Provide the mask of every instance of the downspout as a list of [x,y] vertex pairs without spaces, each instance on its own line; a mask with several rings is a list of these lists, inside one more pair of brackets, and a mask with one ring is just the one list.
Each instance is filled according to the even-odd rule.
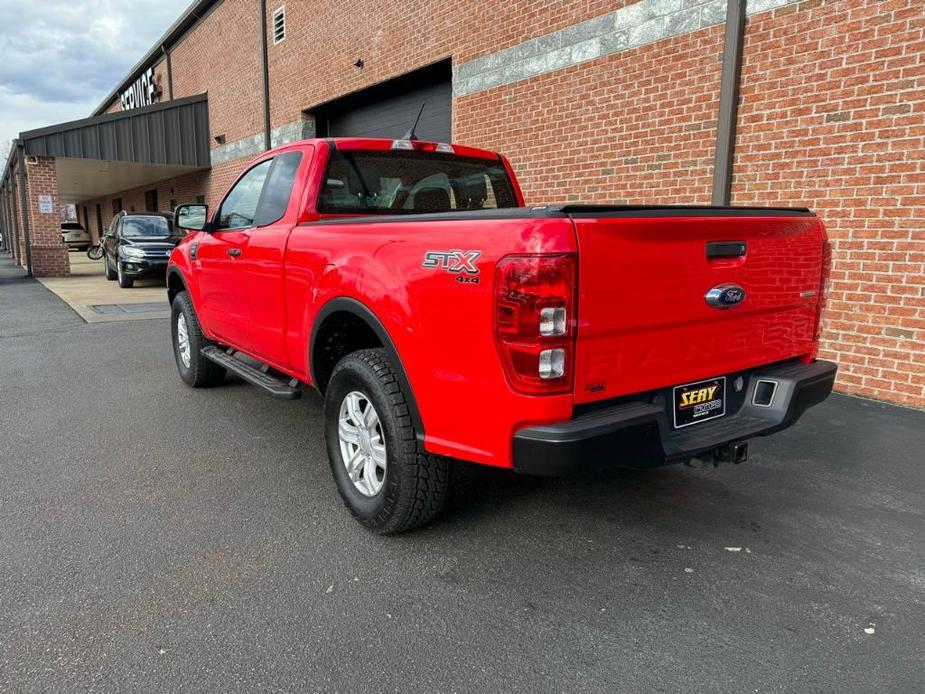
[[22,214],[21,219],[23,230],[23,238],[25,249],[26,268],[28,276],[33,276],[32,257],[31,248],[29,218],[29,208],[28,206],[29,198],[26,187],[27,185],[27,177],[25,171],[25,158],[23,144],[17,140],[16,142],[18,171]]
[[726,206],[730,204],[733,171],[737,116],[741,75],[742,53],[746,16],[746,8],[747,0],[728,0],[727,4],[719,107],[712,193],[712,204]]
[[162,44],[161,48],[166,62],[168,89],[168,99],[173,100],[174,96],[173,87],[172,72],[171,53],[167,50],[165,45]]
[[266,0],[260,0],[259,4],[260,10],[261,43],[262,55],[263,89],[264,133],[264,150],[269,150],[271,146],[270,101],[269,74],[267,30],[267,18],[266,20],[267,7]]

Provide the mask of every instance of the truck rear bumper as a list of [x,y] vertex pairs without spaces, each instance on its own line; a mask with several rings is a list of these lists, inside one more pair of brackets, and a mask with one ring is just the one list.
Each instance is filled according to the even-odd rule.
[[[671,422],[671,388],[622,399],[605,406],[579,412],[574,418],[566,422],[523,429],[515,434],[513,442],[513,462],[515,471],[526,474],[557,476],[603,467],[646,468],[689,460],[730,444],[773,433],[792,425],[808,408],[821,402],[831,393],[838,367],[832,362],[816,361],[811,363],[790,362],[726,376],[729,383],[741,382],[742,387],[728,394],[727,414],[719,418],[681,429],[674,429]],[[770,405],[754,404],[756,383],[763,380],[777,383]]]

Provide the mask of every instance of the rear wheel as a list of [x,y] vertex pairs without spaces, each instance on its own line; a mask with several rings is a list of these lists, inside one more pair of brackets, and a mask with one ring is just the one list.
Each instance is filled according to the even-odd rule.
[[88,247],[86,254],[88,258],[92,260],[98,260],[103,257],[103,250],[102,245],[92,245]]
[[331,376],[325,395],[325,434],[329,463],[342,499],[355,518],[368,529],[381,534],[397,534],[429,522],[440,512],[446,499],[451,460],[426,453],[418,440],[409,409],[410,398],[400,385],[387,354],[381,349],[368,349],[349,354],[338,363]]
[[111,267],[108,256],[104,254],[103,258],[104,266],[104,272],[106,279],[111,281],[117,278],[116,274]]
[[171,321],[173,348],[179,375],[186,384],[194,388],[214,386],[220,384],[224,378],[226,370],[201,355],[202,347],[215,344],[203,335],[191,301],[187,292],[179,292],[171,303]]

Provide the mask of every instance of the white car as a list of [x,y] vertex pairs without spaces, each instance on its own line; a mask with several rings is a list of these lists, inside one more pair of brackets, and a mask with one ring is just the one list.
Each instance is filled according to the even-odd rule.
[[76,222],[62,222],[61,229],[62,239],[69,249],[87,249],[91,244],[91,238],[89,232],[84,229],[82,225]]

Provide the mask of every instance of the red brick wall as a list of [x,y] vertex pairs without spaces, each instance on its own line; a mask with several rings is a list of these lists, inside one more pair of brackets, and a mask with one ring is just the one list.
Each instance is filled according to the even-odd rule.
[[198,195],[204,195],[210,207],[216,203],[241,171],[249,159],[245,159],[226,162],[212,167],[210,171],[203,171],[116,193],[97,199],[80,203],[79,221],[83,221],[83,207],[87,207],[92,235],[96,233],[96,219],[95,206],[98,202],[101,206],[104,229],[110,225],[113,217],[113,199],[121,198],[123,209],[130,211],[145,211],[145,193],[152,189],[157,191],[159,207],[163,211],[170,211],[170,200],[176,200],[177,204],[195,202]]
[[[925,58],[922,0],[810,0],[748,18],[733,195],[733,204],[791,204],[813,206],[827,223],[835,247],[831,297],[824,328],[823,355],[841,362],[839,389],[925,407],[925,278],[925,154]],[[454,100],[454,140],[498,149],[511,156],[530,204],[570,200],[709,203],[722,49],[722,27],[716,26]],[[269,47],[273,127],[295,121],[305,109],[449,56],[458,64],[621,7],[627,0],[582,2],[469,0],[455,4],[345,1],[334,4],[287,1],[287,39]],[[262,132],[258,2],[226,0],[173,51],[175,97],[209,92],[211,135],[223,133],[229,143]],[[224,162],[196,182],[213,205],[245,161]],[[366,64],[362,70],[351,65],[360,56]],[[268,3],[270,16],[280,3]]]
[[[287,38],[277,45],[269,44],[269,60],[271,72],[271,122],[276,126],[296,120],[303,110],[451,56],[457,64],[566,27],[633,3],[628,0],[586,0],[582,2],[519,0],[500,2],[496,0],[468,0],[450,3],[426,0],[420,2],[347,0],[336,2],[279,1],[268,3],[268,27],[274,10],[282,4],[286,6]],[[352,66],[358,57],[365,61],[362,70]]]
[[573,67],[458,98],[454,103],[454,140],[507,153],[517,173],[529,205],[568,201],[651,203],[709,203],[723,36],[720,26],[578,64]]
[[822,356],[840,362],[839,388],[847,392],[925,407],[925,8],[920,0],[812,0],[753,17],[747,27],[733,197],[734,204],[809,205],[826,223],[833,246],[833,271],[824,323]]
[[[66,276],[69,272],[68,251],[61,238],[60,225],[62,218],[58,203],[56,164],[54,158],[39,157],[32,163],[26,164],[28,206],[29,210],[29,230],[32,267],[34,276]],[[39,195],[49,195],[52,200],[52,211],[48,213],[39,212]]]
[[[259,27],[259,3],[254,0],[225,0],[178,45],[172,50],[171,61],[175,99],[208,92],[211,134],[225,134],[228,143],[261,132],[263,127],[261,55]],[[213,139],[212,146],[217,146]]]

